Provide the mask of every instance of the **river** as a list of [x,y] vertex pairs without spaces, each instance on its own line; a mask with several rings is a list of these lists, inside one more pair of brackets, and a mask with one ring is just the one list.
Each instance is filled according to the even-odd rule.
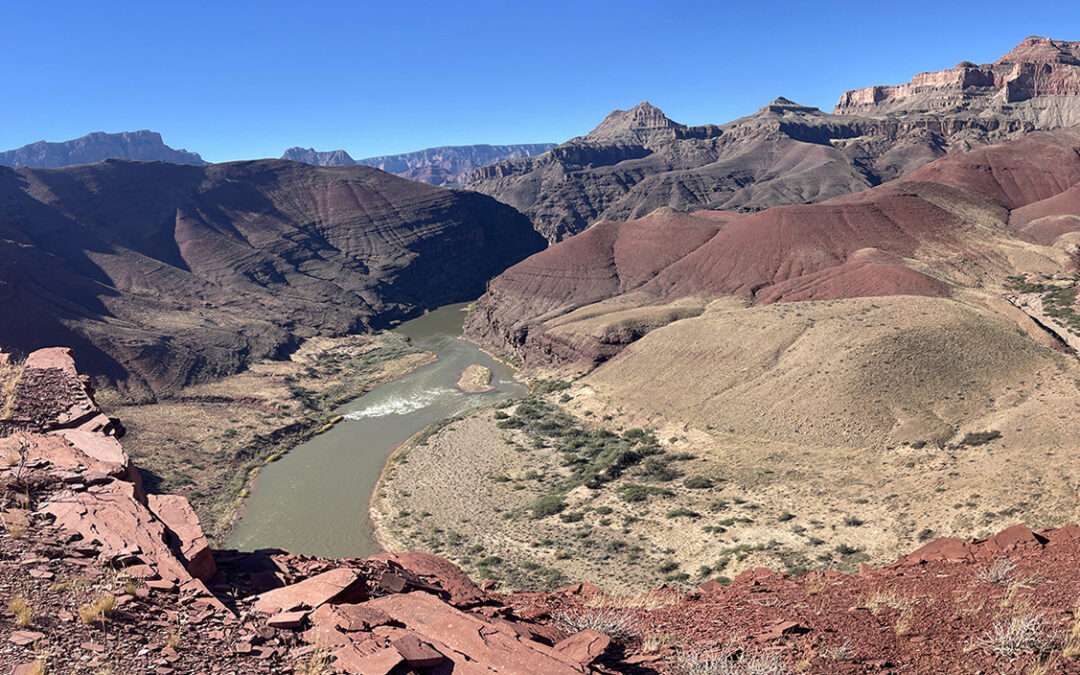
[[[527,393],[526,388],[514,380],[512,369],[488,356],[472,343],[461,339],[465,303],[443,307],[399,326],[395,331],[410,338],[415,346],[436,354],[437,360],[375,389],[338,409],[345,419],[330,430],[293,449],[277,461],[263,467],[242,516],[225,544],[237,549],[283,548],[291,553],[339,557],[365,557],[381,551],[373,537],[368,512],[369,501],[387,459],[396,447],[430,424],[469,409]],[[482,394],[465,394],[455,387],[462,371],[473,363],[491,368],[494,391]]]

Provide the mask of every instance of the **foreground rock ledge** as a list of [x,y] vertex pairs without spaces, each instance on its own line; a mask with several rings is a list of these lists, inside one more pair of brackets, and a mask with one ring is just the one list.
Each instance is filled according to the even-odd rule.
[[[76,373],[68,349],[51,349],[33,353],[18,384],[0,446],[8,460],[0,470],[3,500],[0,577],[6,604],[18,595],[37,610],[20,626],[11,612],[0,617],[4,637],[0,661],[3,672],[26,673],[42,661],[53,672],[81,672],[107,666],[117,673],[233,673],[332,672],[375,674],[404,673],[684,673],[691,664],[722,653],[734,661],[752,658],[772,662],[776,672],[1023,672],[1035,663],[1052,663],[1048,672],[1080,672],[1071,643],[1076,599],[1080,596],[1080,527],[1033,531],[1021,524],[982,540],[938,539],[887,568],[846,575],[821,570],[796,578],[761,568],[744,572],[729,587],[707,581],[695,593],[664,588],[633,598],[608,598],[595,586],[580,583],[556,592],[497,594],[488,582],[481,589],[446,559],[424,553],[387,553],[367,559],[327,559],[270,551],[212,551],[185,497],[147,494],[117,439],[123,429],[99,410],[86,380]],[[995,642],[995,627],[1018,618],[1030,622],[1041,639],[1015,648]],[[115,610],[84,623],[72,610],[76,595],[113,598]]]

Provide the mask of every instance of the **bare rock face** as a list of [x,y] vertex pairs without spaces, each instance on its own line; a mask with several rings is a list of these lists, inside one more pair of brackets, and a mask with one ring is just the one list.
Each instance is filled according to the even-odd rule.
[[108,159],[117,159],[168,162],[178,164],[205,165],[205,161],[196,153],[174,149],[165,145],[159,133],[146,130],[111,134],[100,132],[92,133],[78,139],[56,143],[41,141],[13,150],[0,153],[0,166],[50,168],[99,162]]
[[963,62],[948,70],[918,74],[907,84],[896,86],[876,86],[847,92],[841,96],[834,113],[841,114],[909,116],[915,114],[943,114],[963,118],[993,114],[1031,121],[1039,128],[1071,125],[1080,122],[1080,87],[1080,43],[1059,41],[1038,37],[1030,37],[996,62],[982,65]]
[[627,111],[613,111],[593,132],[560,145],[539,157],[505,161],[479,169],[470,176],[468,187],[501,200],[529,216],[537,230],[553,244],[602,220],[624,221],[640,218],[665,205],[680,211],[718,209],[751,212],[779,205],[815,203],[865,189],[902,176],[945,155],[1017,138],[1034,130],[1049,130],[1080,124],[1080,44],[1031,37],[996,63],[984,66],[962,63],[952,70],[918,75],[910,84],[897,87],[873,87],[844,94],[832,115],[779,97],[754,114],[717,126],[687,127],[670,120],[647,101]]
[[167,394],[187,384],[236,372],[251,360],[286,357],[306,336],[343,334],[381,327],[427,308],[478,297],[491,276],[544,246],[523,215],[487,197],[426,186],[362,166],[323,168],[278,159],[199,167],[109,160],[99,164],[47,171],[0,168],[0,299],[9,315],[21,319],[0,323],[0,346],[28,351],[50,344],[73,345],[81,369],[141,397]]

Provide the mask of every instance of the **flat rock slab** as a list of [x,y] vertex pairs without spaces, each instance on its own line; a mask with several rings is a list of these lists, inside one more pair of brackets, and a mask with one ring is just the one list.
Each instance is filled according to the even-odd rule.
[[353,569],[339,568],[315,576],[298,583],[268,591],[258,596],[254,604],[255,611],[265,614],[275,614],[304,607],[314,609],[329,603],[352,603],[366,599],[365,581],[362,575]]
[[305,611],[292,611],[290,612],[282,612],[275,615],[267,620],[267,625],[273,628],[292,629],[300,627],[304,619],[309,614]]
[[594,630],[586,629],[554,645],[553,649],[561,655],[584,666],[588,666],[606,653],[611,644],[611,638]]
[[[551,647],[520,637],[516,634],[451,606],[432,595],[420,591],[377,598],[368,602],[364,606],[381,611],[400,624],[410,633],[427,642],[453,663],[454,673],[489,672],[493,671],[507,675],[567,675],[585,672],[580,664],[554,651]],[[393,640],[401,638],[400,629],[392,629],[389,634]]]
[[439,665],[445,658],[443,654],[429,644],[421,640],[414,635],[406,635],[392,641],[391,645],[397,650],[406,661],[410,667],[419,668],[429,668]]
[[32,631],[16,631],[10,634],[9,639],[10,642],[18,646],[27,646],[45,637],[43,633]]
[[345,646],[333,652],[336,659],[335,665],[346,672],[367,675],[387,675],[399,665],[405,661],[398,651],[392,647],[383,648],[371,654],[363,654],[351,646]]

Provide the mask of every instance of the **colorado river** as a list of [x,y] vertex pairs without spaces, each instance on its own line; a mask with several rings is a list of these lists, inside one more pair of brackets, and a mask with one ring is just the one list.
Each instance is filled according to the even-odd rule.
[[[464,303],[441,308],[401,325],[396,331],[410,338],[415,346],[438,355],[436,361],[380,386],[338,410],[346,418],[331,430],[308,441],[262,469],[243,516],[227,541],[227,547],[245,550],[280,548],[296,553],[338,557],[371,555],[381,550],[372,537],[368,513],[370,498],[386,461],[397,446],[430,424],[473,407],[528,393],[525,387],[512,379],[512,370],[488,356],[473,344],[461,339]],[[493,391],[481,394],[465,394],[455,387],[462,370],[475,363],[491,368]]]

